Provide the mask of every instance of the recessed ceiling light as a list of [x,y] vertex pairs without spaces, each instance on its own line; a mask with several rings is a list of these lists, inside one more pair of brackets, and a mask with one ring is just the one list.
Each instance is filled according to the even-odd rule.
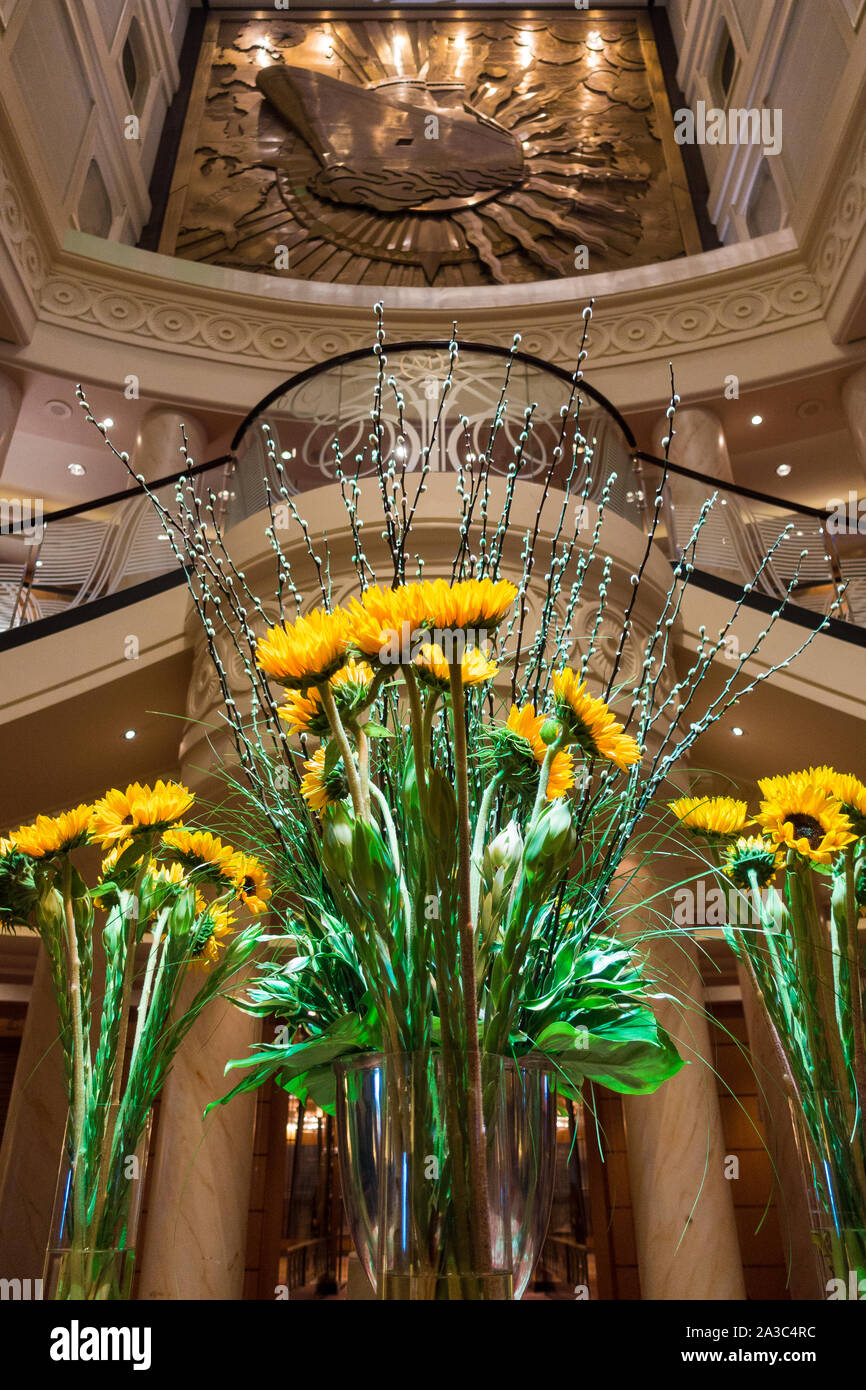
[[756,414],[751,417],[751,424],[754,426],[758,426],[763,423],[763,418],[760,414]]
[[103,428],[108,429],[113,427],[115,423],[114,419],[108,415],[102,422]]
[[777,466],[776,471],[777,475],[781,477],[788,476],[791,472],[791,464],[783,463]]
[[134,729],[127,729],[123,735],[124,740],[130,741],[134,739],[137,735],[137,731]]
[[67,465],[68,470],[73,476],[80,477],[85,475],[86,471],[85,467],[81,463],[73,462]]
[[41,559],[37,559],[35,563],[36,568],[37,567],[42,567],[44,563]]
[[733,735],[738,737],[743,736],[744,732],[743,728],[739,726],[733,726],[731,731]]
[[44,407],[47,412],[56,418],[61,419],[68,419],[72,414],[72,408],[67,402],[57,399],[53,399],[46,402]]

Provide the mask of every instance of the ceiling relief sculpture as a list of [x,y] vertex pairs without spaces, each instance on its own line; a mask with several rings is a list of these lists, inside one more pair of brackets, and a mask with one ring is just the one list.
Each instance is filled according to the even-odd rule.
[[644,17],[610,19],[549,15],[519,19],[462,18],[302,21],[279,18],[210,18],[192,94],[159,249],[167,254],[244,270],[347,284],[462,286],[525,282],[649,263],[700,250],[651,33]]

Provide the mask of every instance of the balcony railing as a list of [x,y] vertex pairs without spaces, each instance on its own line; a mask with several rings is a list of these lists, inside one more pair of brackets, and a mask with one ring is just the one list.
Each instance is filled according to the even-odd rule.
[[[768,546],[783,536],[749,597],[760,604],[779,598],[796,572],[795,602],[803,620],[826,614],[844,587],[834,633],[862,642],[866,621],[866,537],[834,533],[828,513],[702,475],[639,451],[628,424],[592,385],[582,381],[580,414],[563,429],[562,411],[573,385],[570,373],[530,355],[481,344],[461,344],[456,373],[444,398],[441,385],[448,375],[449,343],[427,342],[390,345],[380,427],[382,456],[411,478],[426,450],[431,471],[470,475],[485,455],[493,473],[506,474],[516,466],[520,480],[544,481],[557,444],[563,447],[551,484],[561,486],[570,472],[572,489],[579,493],[589,475],[589,496],[643,530],[648,525],[661,484],[662,516],[655,537],[673,563],[679,557],[708,497],[717,493],[694,550],[695,579],[725,589],[750,581]],[[158,514],[143,490],[133,486],[108,497],[47,515],[38,525],[21,517],[0,528],[0,650],[144,596],[184,579]],[[210,498],[216,519],[227,529],[266,509],[268,487],[298,494],[341,478],[370,475],[370,412],[379,366],[372,350],[350,353],[294,376],[261,402],[238,429],[230,454],[192,468],[195,490],[204,504]],[[187,474],[174,474],[149,486],[166,508],[173,511],[177,480]]]

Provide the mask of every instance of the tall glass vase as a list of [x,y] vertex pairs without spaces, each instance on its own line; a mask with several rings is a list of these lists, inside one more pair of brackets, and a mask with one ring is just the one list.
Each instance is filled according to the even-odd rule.
[[800,1099],[791,1099],[790,1105],[800,1163],[805,1178],[812,1234],[821,1285],[829,1299],[866,1298],[866,1184],[864,1180],[862,1143],[858,1135],[852,1143],[848,1134],[843,1110],[837,1093],[817,1090]]
[[[555,1080],[543,1059],[508,1060],[486,1056],[482,1063],[486,1192],[482,1211],[473,1197],[468,1140],[467,1086],[446,1067],[440,1052],[410,1054],[376,1054],[337,1063],[337,1127],[344,1202],[358,1255],[380,1300],[485,1301],[518,1299],[525,1289],[544,1237],[552,1205],[556,1130]],[[480,1247],[489,1256],[481,1267],[476,1254]]]
[[[64,1138],[43,1279],[44,1297],[49,1300],[90,1301],[126,1300],[131,1298],[137,1237],[141,1213],[152,1120],[150,1113],[134,1153],[119,1156],[101,1185],[99,1166],[84,1153],[74,1154],[70,1121]],[[76,1225],[76,1184],[80,1182],[85,1196],[86,1220]]]

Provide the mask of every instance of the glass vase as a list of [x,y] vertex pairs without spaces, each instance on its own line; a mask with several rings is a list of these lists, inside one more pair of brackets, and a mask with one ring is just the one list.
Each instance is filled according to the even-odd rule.
[[[134,1153],[119,1156],[103,1186],[98,1163],[82,1153],[74,1155],[71,1124],[68,1120],[63,1145],[43,1278],[44,1296],[48,1300],[91,1301],[127,1300],[131,1298],[136,1246],[143,1196],[152,1120],[150,1113]],[[76,1225],[76,1184],[82,1183],[86,1220]]]
[[[520,1298],[534,1269],[549,1220],[554,1188],[556,1125],[555,1078],[544,1058],[507,1059],[485,1056],[482,1060],[485,1184],[483,1211],[473,1202],[468,1147],[468,1089],[445,1068],[441,1052],[412,1054],[375,1054],[337,1062],[337,1130],[344,1202],[356,1249],[378,1298],[385,1300],[496,1301]],[[478,1243],[490,1257],[478,1268]]]
[[866,1181],[864,1177],[863,1151],[859,1135],[851,1142],[837,1093],[817,1090],[790,1103],[799,1159],[806,1183],[810,1223],[820,1282],[827,1298],[832,1300],[866,1298]]

